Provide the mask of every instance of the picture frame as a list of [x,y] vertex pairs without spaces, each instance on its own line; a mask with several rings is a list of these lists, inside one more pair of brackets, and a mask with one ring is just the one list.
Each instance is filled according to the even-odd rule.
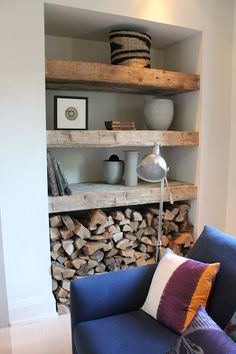
[[64,96],[54,96],[54,128],[58,130],[88,130],[88,97]]

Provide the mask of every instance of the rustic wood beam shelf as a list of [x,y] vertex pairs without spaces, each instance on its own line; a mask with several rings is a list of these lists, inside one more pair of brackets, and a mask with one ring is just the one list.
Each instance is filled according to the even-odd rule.
[[88,130],[84,131],[68,130],[47,130],[47,146],[51,148],[65,148],[88,147],[106,147],[129,146],[152,146],[155,142],[165,146],[187,146],[198,145],[199,141],[199,136],[198,132],[176,131],[166,131],[136,130],[120,131],[98,130]]
[[126,66],[77,61],[66,61],[51,59],[46,59],[46,86],[48,89],[67,90],[85,90],[106,91],[131,93],[150,94],[169,96],[185,92],[194,91],[199,89],[200,81],[199,75],[157,69],[139,68]]
[[[112,185],[101,183],[83,183],[70,185],[73,194],[69,196],[49,197],[49,213],[66,212],[70,211],[91,209],[122,206],[145,204],[160,202],[160,183],[146,183],[142,182],[136,187],[129,187],[122,185]],[[195,199],[197,196],[197,187],[193,184],[175,181],[170,181],[169,184],[170,191],[172,192],[175,201]],[[168,194],[165,187],[164,200],[168,202]]]

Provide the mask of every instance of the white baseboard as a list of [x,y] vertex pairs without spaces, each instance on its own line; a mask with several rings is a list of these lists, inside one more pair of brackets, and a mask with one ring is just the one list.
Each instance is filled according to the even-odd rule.
[[31,298],[15,301],[9,303],[9,320],[11,326],[25,324],[39,321],[57,316],[55,301],[54,297],[50,294],[51,295]]

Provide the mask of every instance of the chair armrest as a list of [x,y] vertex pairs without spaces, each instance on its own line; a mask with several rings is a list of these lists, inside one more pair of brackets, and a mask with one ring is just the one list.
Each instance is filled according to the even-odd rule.
[[75,325],[79,322],[93,320],[109,316],[132,311],[137,309],[142,306],[146,298],[156,266],[155,264],[151,265],[147,265],[114,272],[80,278],[72,281],[70,294],[71,312],[72,332]]

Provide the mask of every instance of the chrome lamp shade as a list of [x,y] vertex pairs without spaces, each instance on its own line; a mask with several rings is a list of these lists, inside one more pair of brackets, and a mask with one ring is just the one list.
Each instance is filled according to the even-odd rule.
[[172,195],[169,190],[167,179],[167,175],[168,169],[166,162],[160,153],[160,145],[155,144],[151,153],[152,154],[145,155],[142,159],[140,163],[137,167],[137,173],[140,178],[145,181],[150,182],[161,182],[160,198],[159,211],[158,232],[157,236],[156,253],[156,261],[159,262],[160,258],[160,252],[162,245],[161,239],[162,233],[162,216],[163,212],[164,190],[164,180],[166,183],[169,194],[170,202],[173,203],[173,199]]
[[168,170],[167,165],[163,157],[161,156],[160,151],[160,146],[156,144],[154,146],[151,154],[146,155],[142,158],[141,162],[137,167],[137,173],[139,177],[145,181],[150,182],[158,182],[165,178]]

